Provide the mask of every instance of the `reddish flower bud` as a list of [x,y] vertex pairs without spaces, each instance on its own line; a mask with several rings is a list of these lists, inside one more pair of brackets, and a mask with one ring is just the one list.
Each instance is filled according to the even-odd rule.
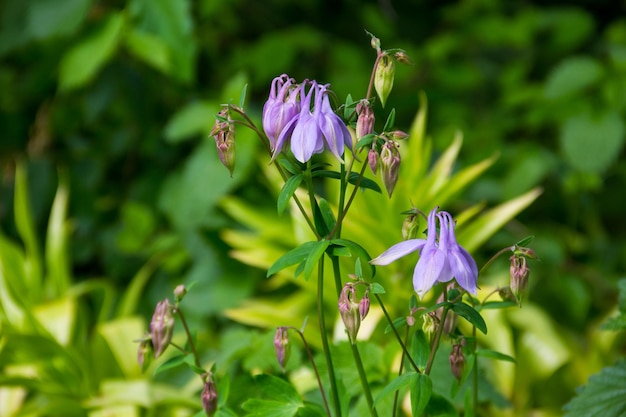
[[343,288],[340,295],[338,303],[339,311],[351,343],[354,344],[356,340],[357,334],[360,326],[361,316],[359,307],[359,303],[354,302],[354,298],[356,297],[354,285],[347,283]]
[[465,357],[463,351],[462,344],[456,344],[452,346],[452,351],[449,357],[450,365],[452,374],[454,375],[456,379],[460,382],[463,372],[465,364]]
[[373,174],[376,174],[378,166],[378,156],[379,156],[376,150],[374,149],[370,149],[368,153],[368,163],[371,170]]
[[217,409],[217,405],[218,396],[215,382],[214,382],[211,374],[207,374],[207,377],[201,395],[201,399],[204,411],[208,417],[212,417],[215,413]]
[[513,255],[510,259],[511,262],[510,267],[510,288],[521,306],[521,301],[528,285],[528,278],[531,270],[527,266],[527,262],[525,256]]
[[219,157],[221,162],[229,171],[231,178],[235,164],[235,133],[234,126],[230,118],[229,111],[226,107],[220,111],[217,119],[211,134],[215,139]]
[[389,196],[391,196],[397,182],[400,164],[400,155],[395,142],[387,141],[383,146],[380,156],[382,179]]
[[176,302],[180,302],[183,298],[186,295],[187,291],[186,287],[183,284],[177,285],[174,290],[174,294],[176,301]]
[[150,330],[154,352],[154,358],[158,358],[165,350],[168,346],[172,338],[175,322],[172,313],[172,308],[167,298],[157,304],[150,325]]
[[406,64],[413,65],[413,63],[409,56],[403,51],[398,51],[394,53],[394,58],[399,62],[403,64]]
[[366,100],[362,100],[357,104],[356,108],[356,112],[358,116],[356,126],[356,134],[357,140],[373,132],[374,125],[375,121],[375,116],[372,108],[370,103]]
[[365,294],[361,299],[359,302],[359,307],[360,319],[363,320],[367,315],[369,311],[370,307],[370,301],[369,296],[366,292]]
[[290,345],[288,337],[288,329],[285,327],[278,327],[274,339],[274,344],[276,356],[279,363],[284,372],[284,370],[290,356],[291,345]]

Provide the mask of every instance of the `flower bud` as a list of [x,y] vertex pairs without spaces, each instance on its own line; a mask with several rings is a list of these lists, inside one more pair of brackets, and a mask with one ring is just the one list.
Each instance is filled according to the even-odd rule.
[[360,325],[361,317],[359,303],[354,302],[355,294],[355,288],[351,283],[347,283],[343,288],[338,302],[339,311],[351,343],[355,344],[357,335]]
[[274,344],[276,356],[283,372],[290,356],[291,345],[290,345],[288,337],[288,329],[282,326],[277,328],[274,339]]
[[411,327],[415,325],[416,320],[414,316],[412,315],[410,315],[406,317],[406,322],[408,327]]
[[423,322],[422,329],[429,339],[434,335],[437,330],[439,321],[437,317],[435,312],[432,311],[423,315]]
[[367,315],[369,311],[370,307],[370,301],[368,293],[366,292],[359,302],[359,307],[360,319],[363,320]]
[[180,302],[183,298],[186,295],[187,291],[186,287],[183,284],[177,285],[174,290],[174,294],[176,301],[176,302]]
[[372,148],[372,149],[369,150],[368,155],[368,163],[371,170],[373,174],[376,174],[378,166],[378,156],[379,156],[376,150]]
[[499,288],[498,291],[500,298],[504,301],[509,301],[517,303],[519,302],[511,290],[511,288],[507,286],[508,287]]
[[358,116],[356,126],[356,134],[357,140],[373,132],[374,125],[375,121],[375,116],[372,108],[370,103],[366,100],[362,100],[357,104],[356,108],[356,112]]
[[528,285],[528,278],[530,271],[527,265],[526,259],[524,256],[514,255],[510,258],[511,263],[510,266],[510,289],[517,299],[519,304],[521,305],[521,301]]
[[213,417],[217,409],[217,402],[218,398],[216,386],[211,374],[208,374],[204,386],[203,390],[201,394],[201,399],[204,411],[208,417]]
[[383,108],[393,87],[395,72],[395,63],[392,57],[385,53],[385,54],[381,56],[376,67],[374,82],[375,89],[381,101]]
[[410,136],[405,132],[400,130],[396,130],[392,132],[390,132],[390,134],[392,139],[395,140],[403,140],[408,138]]
[[394,53],[394,58],[399,62],[403,64],[406,64],[413,65],[413,63],[410,57],[403,51],[398,51]]
[[452,373],[459,382],[460,382],[463,372],[465,364],[465,357],[463,351],[462,344],[456,344],[452,346],[452,350],[449,358],[451,370]]
[[402,227],[402,235],[404,240],[415,239],[418,233],[419,225],[419,218],[417,214],[411,213],[404,219]]
[[389,141],[384,144],[380,155],[381,169],[381,173],[382,179],[389,196],[390,198],[397,183],[400,163],[400,155],[396,145],[394,142]]
[[137,360],[140,367],[143,373],[149,367],[153,359],[154,355],[154,351],[150,334],[146,333],[143,338],[139,340],[139,345],[137,355]]
[[235,164],[235,133],[234,126],[230,118],[229,111],[226,107],[218,113],[219,118],[217,119],[211,134],[215,139],[219,157],[221,162],[229,171],[231,178]]
[[172,338],[175,322],[172,313],[172,309],[168,299],[165,299],[157,304],[150,325],[150,330],[154,352],[154,358],[158,358],[165,350],[169,344]]

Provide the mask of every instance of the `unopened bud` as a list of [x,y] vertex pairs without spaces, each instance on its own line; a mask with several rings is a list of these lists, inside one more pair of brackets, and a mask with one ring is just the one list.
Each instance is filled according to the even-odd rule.
[[208,417],[213,417],[217,409],[218,401],[218,396],[215,382],[213,380],[212,375],[208,374],[201,395],[201,401],[205,412]]
[[157,304],[150,325],[150,330],[154,352],[154,358],[158,358],[165,350],[168,346],[172,338],[175,323],[170,303],[167,298]]
[[390,134],[392,139],[395,140],[403,140],[408,138],[410,136],[405,132],[400,130],[396,130],[392,132],[390,132]]
[[411,327],[415,325],[416,320],[414,316],[410,315],[406,317],[406,322],[408,327]]
[[186,295],[187,291],[186,287],[183,284],[177,285],[174,290],[174,294],[176,301],[176,302],[180,302],[183,298]]
[[380,155],[381,171],[382,179],[389,196],[391,196],[397,182],[400,164],[400,156],[396,144],[393,142],[389,141],[384,144]]
[[419,227],[419,219],[418,215],[411,213],[404,219],[402,227],[402,235],[404,240],[416,239]]
[[367,315],[369,311],[370,307],[370,302],[369,295],[366,293],[361,299],[359,302],[359,307],[360,319],[363,320]]
[[358,116],[356,126],[356,134],[357,140],[373,132],[375,120],[375,116],[372,108],[370,103],[366,100],[362,100],[357,104],[356,108],[356,112]]
[[393,58],[387,54],[385,54],[379,59],[375,73],[374,84],[376,91],[381,101],[383,108],[393,87],[395,72],[395,63]]
[[290,345],[288,337],[288,329],[282,326],[277,328],[274,339],[274,344],[276,356],[283,372],[290,356],[291,345]]
[[154,356],[154,350],[152,344],[150,333],[146,333],[143,338],[139,340],[139,345],[137,355],[137,360],[142,372],[144,372],[148,368],[151,363]]
[[359,304],[353,301],[355,297],[355,288],[351,283],[347,283],[343,288],[338,302],[339,311],[351,343],[354,344],[359,330],[361,318]]
[[368,153],[368,163],[371,170],[373,174],[376,174],[378,166],[378,152],[374,149],[370,149]]
[[434,335],[438,328],[439,320],[436,315],[436,313],[432,311],[423,315],[423,322],[422,329],[426,335],[430,338]]
[[510,287],[502,287],[504,288],[499,288],[498,291],[500,298],[504,301],[509,301],[517,303],[519,302],[513,293]]
[[215,138],[219,158],[222,163],[229,171],[231,178],[235,164],[235,133],[234,126],[230,117],[228,109],[222,109],[218,114],[219,118],[217,119],[211,134]]
[[449,357],[450,365],[452,374],[454,375],[456,379],[460,382],[463,372],[465,364],[465,357],[463,352],[463,348],[461,344],[456,344],[452,346],[452,351]]
[[399,62],[403,64],[406,64],[413,65],[413,63],[409,56],[403,51],[398,51],[394,53],[394,58]]
[[510,286],[511,290],[517,299],[519,304],[521,305],[521,301],[528,285],[528,277],[530,273],[530,270],[527,266],[526,258],[523,256],[513,255],[510,259],[511,262],[510,267]]

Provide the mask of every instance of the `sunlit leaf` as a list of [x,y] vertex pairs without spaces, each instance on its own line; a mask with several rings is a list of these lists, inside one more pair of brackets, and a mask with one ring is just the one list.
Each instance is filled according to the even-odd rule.
[[480,314],[473,308],[465,303],[460,302],[452,304],[452,309],[455,313],[464,318],[482,332],[486,334],[487,330],[486,324],[484,320]]
[[282,188],[277,200],[277,209],[279,214],[282,214],[287,206],[291,198],[301,183],[303,179],[303,174],[297,174],[292,176],[287,180]]
[[591,416],[616,417],[624,416],[626,412],[626,360],[622,360],[613,366],[607,367],[603,369],[597,374],[591,376],[587,385],[578,389],[577,396],[564,407],[565,412],[564,417],[584,417]]

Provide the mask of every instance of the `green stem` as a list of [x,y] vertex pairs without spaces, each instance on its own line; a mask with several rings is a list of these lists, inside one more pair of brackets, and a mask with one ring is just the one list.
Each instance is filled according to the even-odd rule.
[[402,339],[397,330],[382,301],[382,300],[378,294],[374,294],[381,307],[385,316],[397,339],[403,351],[403,353],[409,361],[414,369],[417,373],[421,373],[421,372],[408,351],[405,344]]
[[[361,383],[372,417],[377,417],[378,415],[374,405],[370,387],[367,378],[355,339],[355,341],[350,340],[351,349],[361,382]],[[342,288],[339,260],[337,256],[331,256],[333,268],[333,273],[338,296],[340,295]]]
[[[395,417],[397,412],[398,403],[399,395],[399,390],[396,390],[394,395],[394,399],[392,411],[392,417]],[[403,350],[399,367],[398,376],[401,376],[403,371],[404,364],[404,360],[406,356],[406,354],[404,350]],[[406,328],[404,342],[405,346],[408,341],[409,329],[408,325]]]
[[198,368],[202,368],[197,350],[193,341],[193,339],[187,323],[184,315],[182,311],[178,306],[175,310],[179,316],[185,332],[187,336],[190,348],[194,358],[194,363]]
[[325,358],[331,387],[331,391],[335,413],[335,417],[341,417],[341,410],[337,386],[328,339],[325,322],[323,289],[324,267],[324,260],[322,256],[318,264],[318,285],[317,289],[318,295],[318,315],[320,330]]
[[473,405],[472,403],[473,409],[473,416],[475,417],[477,416],[478,402],[478,357],[476,354],[476,328],[474,325],[472,330],[473,340],[473,345],[474,363],[473,368],[474,366],[473,373],[473,390],[472,395]]
[[435,337],[431,346],[431,349],[426,367],[424,373],[427,375],[429,375],[434,362],[434,359],[439,346],[440,341],[443,330],[445,326],[444,325],[449,309],[448,307],[444,307],[443,313],[440,322],[440,324],[435,335]]
[[298,329],[291,327],[291,329],[295,330],[299,334],[301,338],[308,356],[310,362],[312,366],[317,379],[322,398],[326,411],[329,417],[333,416],[332,415],[329,406],[327,398],[325,393],[318,369],[315,362],[313,355],[309,346],[306,340],[303,332]]

